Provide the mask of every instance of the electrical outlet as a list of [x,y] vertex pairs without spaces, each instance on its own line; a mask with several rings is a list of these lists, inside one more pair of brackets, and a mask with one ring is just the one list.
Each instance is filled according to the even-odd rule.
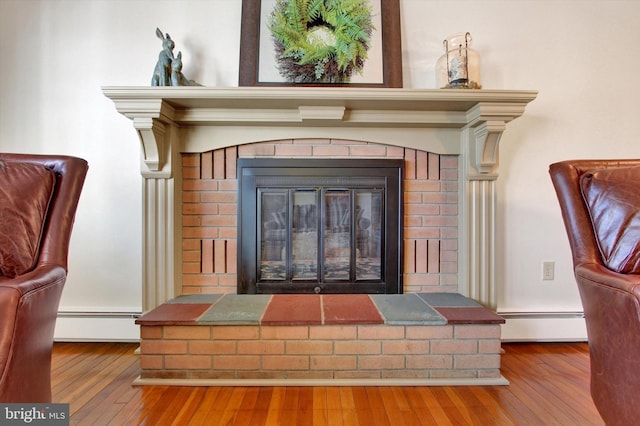
[[542,264],[542,279],[545,280],[554,280],[554,276],[555,262],[551,261],[543,261]]

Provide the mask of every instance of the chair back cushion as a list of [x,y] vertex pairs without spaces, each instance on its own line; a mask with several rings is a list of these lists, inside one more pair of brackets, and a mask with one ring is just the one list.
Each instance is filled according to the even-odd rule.
[[40,164],[24,162],[0,161],[0,276],[11,278],[21,275],[33,269],[37,263],[39,250],[49,206],[55,187],[55,175],[53,171]]
[[582,195],[590,215],[595,236],[605,265],[611,270],[621,273],[640,273],[640,166],[603,169],[591,171],[583,174],[580,179]]

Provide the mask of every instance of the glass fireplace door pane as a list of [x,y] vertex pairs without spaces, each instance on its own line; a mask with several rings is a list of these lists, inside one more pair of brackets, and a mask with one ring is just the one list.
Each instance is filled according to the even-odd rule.
[[381,254],[382,240],[382,227],[383,195],[381,191],[373,191],[363,190],[356,193],[355,221],[356,229],[356,280],[380,280],[382,277],[382,258]]
[[286,280],[288,228],[288,195],[287,191],[267,191],[259,190],[258,194],[260,223],[258,224],[260,238],[260,280]]
[[292,190],[293,210],[292,239],[292,280],[310,280],[317,281],[318,261],[318,191],[314,190]]
[[335,190],[325,192],[324,197],[324,206],[325,210],[324,217],[324,281],[349,281],[351,276],[351,261],[352,251],[351,224],[352,220],[351,209],[351,191],[345,190]]

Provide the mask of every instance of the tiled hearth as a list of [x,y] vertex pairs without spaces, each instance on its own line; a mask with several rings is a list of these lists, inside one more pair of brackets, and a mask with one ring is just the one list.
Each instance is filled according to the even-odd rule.
[[396,295],[192,295],[179,297],[142,316],[138,321],[141,326],[141,375],[138,384],[244,385],[379,384],[507,384],[500,374],[500,325],[503,319],[474,302],[456,293],[424,293]]

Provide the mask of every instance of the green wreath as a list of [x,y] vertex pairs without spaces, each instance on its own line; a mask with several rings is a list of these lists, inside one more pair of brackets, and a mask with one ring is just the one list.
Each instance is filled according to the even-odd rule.
[[271,32],[275,47],[278,70],[287,81],[297,83],[345,83],[349,81],[354,72],[361,74],[366,59],[372,33],[374,29],[372,21],[372,11],[368,0],[276,0],[276,4],[269,18],[268,27]]

